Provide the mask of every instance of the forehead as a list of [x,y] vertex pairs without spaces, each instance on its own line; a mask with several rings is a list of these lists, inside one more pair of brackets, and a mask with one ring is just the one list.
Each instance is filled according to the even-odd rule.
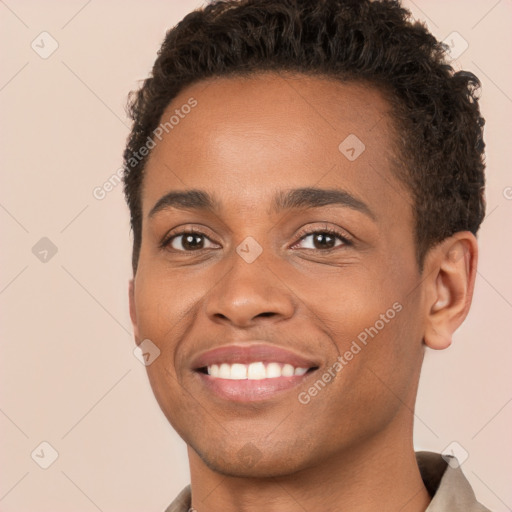
[[161,118],[161,141],[157,139],[147,164],[142,198],[144,218],[159,198],[168,190],[198,188],[205,189],[224,202],[242,202],[252,206],[267,202],[277,189],[318,186],[340,188],[391,207],[406,192],[393,174],[395,136],[389,104],[379,90],[366,84],[343,82],[301,75],[266,73],[249,77],[215,78],[202,81],[185,88],[168,106]]

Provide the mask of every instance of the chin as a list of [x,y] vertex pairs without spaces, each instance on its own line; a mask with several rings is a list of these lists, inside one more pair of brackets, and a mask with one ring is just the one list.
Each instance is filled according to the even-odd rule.
[[252,465],[244,461],[237,461],[239,460],[229,461],[223,460],[217,457],[213,460],[203,457],[202,460],[209,469],[219,474],[230,477],[239,478],[256,478],[260,479],[269,478],[276,478],[292,474],[302,469],[289,463],[283,464],[282,460],[277,460],[273,457],[269,460],[265,461],[262,459]]
[[281,447],[275,446],[258,447],[250,441],[240,446],[216,446],[214,451],[210,448],[206,450],[198,450],[192,447],[195,453],[209,469],[225,476],[243,478],[273,478],[285,476],[295,473],[313,465],[314,461],[309,459],[307,455],[298,453],[289,445]]

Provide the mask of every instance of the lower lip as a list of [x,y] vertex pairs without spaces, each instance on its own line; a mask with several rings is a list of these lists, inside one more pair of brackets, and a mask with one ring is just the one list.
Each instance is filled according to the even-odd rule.
[[224,399],[236,402],[252,402],[266,400],[298,386],[313,373],[311,371],[301,376],[279,377],[268,379],[255,380],[249,379],[236,380],[217,378],[211,376],[200,372],[197,372],[203,384],[212,392]]

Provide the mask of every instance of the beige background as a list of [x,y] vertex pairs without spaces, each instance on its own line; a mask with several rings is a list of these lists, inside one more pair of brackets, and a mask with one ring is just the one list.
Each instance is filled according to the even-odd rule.
[[[41,1],[0,0],[2,63],[0,74],[1,163],[0,212],[2,247],[0,254],[1,359],[0,374],[0,508],[2,512],[162,511],[189,479],[185,447],[163,417],[149,387],[144,367],[134,356],[127,298],[131,244],[127,212],[120,184],[99,201],[92,192],[118,170],[129,123],[124,113],[125,96],[149,71],[166,30],[199,4],[201,0],[135,1]],[[481,255],[473,308],[449,350],[427,353],[416,414],[415,448],[442,451],[455,441],[455,453],[469,453],[462,466],[481,501],[497,512],[512,509],[512,452],[510,440],[512,412],[510,319],[512,315],[512,276],[510,119],[512,115],[511,60],[512,0],[450,1],[417,0],[404,2],[441,40],[456,31],[461,37],[453,48],[463,50],[463,39],[469,44],[454,66],[474,71],[483,81],[482,109],[486,119],[488,212],[480,234]],[[45,60],[30,47],[43,30],[49,32],[60,47]],[[42,263],[31,249],[43,237],[49,238],[59,251]],[[59,453],[56,461],[46,470],[35,463],[49,461],[50,449],[38,446],[45,440]]]

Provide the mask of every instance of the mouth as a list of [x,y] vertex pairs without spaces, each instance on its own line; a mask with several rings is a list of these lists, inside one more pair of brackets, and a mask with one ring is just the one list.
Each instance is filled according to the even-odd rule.
[[223,399],[238,402],[252,402],[266,400],[301,385],[309,376],[319,368],[319,363],[287,350],[273,346],[258,344],[257,345],[239,346],[233,345],[221,347],[205,353],[198,357],[193,364],[193,370],[198,375],[203,386],[210,392]]
[[288,363],[284,364],[276,362],[265,363],[261,361],[245,364],[236,363],[232,364],[226,363],[214,364],[204,367],[198,369],[198,371],[214,378],[233,380],[256,380],[273,379],[283,377],[303,376],[309,371],[313,371],[316,367],[306,368],[308,367],[295,367]]

